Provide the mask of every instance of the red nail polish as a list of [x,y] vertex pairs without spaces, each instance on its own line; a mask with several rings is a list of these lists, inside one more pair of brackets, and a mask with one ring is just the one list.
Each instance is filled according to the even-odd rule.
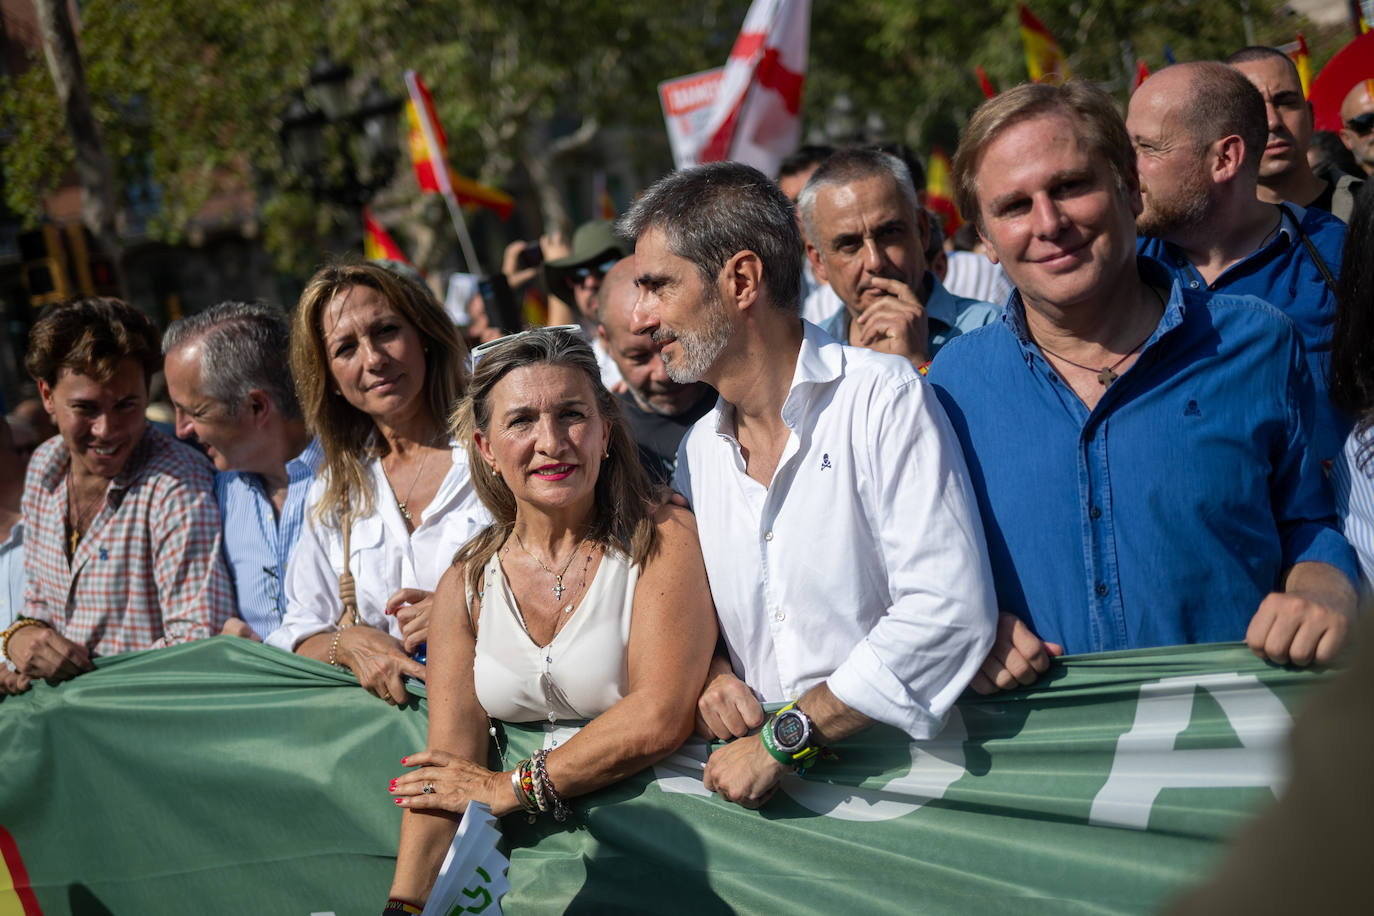
[[402,765],[408,765],[407,760],[408,762],[408,757],[403,757],[401,761]]
[[402,805],[403,801],[403,799],[398,798],[394,800],[394,801],[396,805]]

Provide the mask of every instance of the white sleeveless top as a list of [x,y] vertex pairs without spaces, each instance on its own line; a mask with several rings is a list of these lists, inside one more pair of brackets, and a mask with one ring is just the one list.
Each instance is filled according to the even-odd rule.
[[[536,646],[526,632],[501,565],[493,554],[484,572],[484,590],[475,651],[474,680],[478,700],[491,718],[517,722],[591,719],[604,712],[625,696],[628,690],[627,652],[634,592],[640,572],[622,552],[608,547],[585,595],[569,619],[546,647]],[[472,607],[473,595],[469,590],[468,601]]]

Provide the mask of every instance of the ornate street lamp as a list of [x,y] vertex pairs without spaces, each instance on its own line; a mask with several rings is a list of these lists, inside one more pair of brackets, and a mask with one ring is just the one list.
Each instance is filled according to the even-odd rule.
[[295,95],[282,117],[279,134],[294,185],[304,188],[319,201],[358,208],[392,179],[400,156],[397,119],[404,100],[387,95],[374,76],[359,97],[355,90],[352,69],[334,61],[323,51],[311,68],[308,85]]

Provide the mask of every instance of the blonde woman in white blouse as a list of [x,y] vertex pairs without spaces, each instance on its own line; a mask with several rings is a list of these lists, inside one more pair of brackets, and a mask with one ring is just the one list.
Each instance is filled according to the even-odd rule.
[[[364,688],[389,704],[405,703],[404,675],[424,679],[426,668],[410,655],[427,640],[432,606],[430,596],[454,549],[489,520],[473,489],[465,450],[451,443],[445,421],[466,387],[465,348],[450,320],[429,291],[375,263],[353,263],[322,268],[307,285],[295,314],[291,345],[292,369],[307,423],[322,445],[323,463],[307,500],[307,520],[287,570],[287,606],[281,626],[266,638],[269,644],[351,670]],[[351,575],[357,617],[341,601],[340,579]]]

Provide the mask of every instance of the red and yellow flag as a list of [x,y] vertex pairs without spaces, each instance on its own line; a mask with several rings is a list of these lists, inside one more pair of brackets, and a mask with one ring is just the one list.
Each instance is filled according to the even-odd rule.
[[453,172],[447,163],[447,139],[437,116],[431,95],[416,71],[406,71],[405,77],[410,97],[407,107],[408,143],[417,181],[422,191],[454,195],[461,204],[480,206],[495,210],[503,220],[509,218],[514,203],[512,197],[498,189],[483,185]]
[[484,207],[495,211],[503,221],[508,219],[513,209],[514,201],[510,195],[498,189],[480,184],[449,169],[449,179],[454,193],[461,204]]
[[598,219],[605,220],[614,220],[618,215],[615,205],[608,188],[605,172],[598,169],[593,176],[593,190],[594,206]]
[[1304,99],[1310,98],[1310,88],[1313,78],[1310,54],[1303,32],[1297,32],[1296,49],[1290,54],[1300,78]]
[[941,147],[933,147],[929,158],[927,172],[927,208],[941,217],[946,236],[953,233],[962,223],[957,206],[955,205],[952,181],[952,163]]
[[975,65],[974,70],[981,89],[987,99],[993,98],[997,93],[983,67]]
[[1024,4],[1018,4],[1021,31],[1029,76],[1032,81],[1056,84],[1061,84],[1071,78],[1067,61],[1056,39],[1050,32]]
[[538,327],[547,326],[549,321],[547,300],[534,282],[526,288],[521,309],[524,322],[526,327]]
[[409,264],[409,260],[383,226],[375,220],[369,207],[363,207],[364,237],[364,257],[370,260],[390,259]]
[[1145,60],[1142,58],[1137,60],[1137,65],[1131,88],[1131,95],[1137,90],[1150,75],[1150,71]]
[[42,911],[32,890],[25,866],[13,837],[4,828],[0,826],[0,915],[5,916],[41,916]]

